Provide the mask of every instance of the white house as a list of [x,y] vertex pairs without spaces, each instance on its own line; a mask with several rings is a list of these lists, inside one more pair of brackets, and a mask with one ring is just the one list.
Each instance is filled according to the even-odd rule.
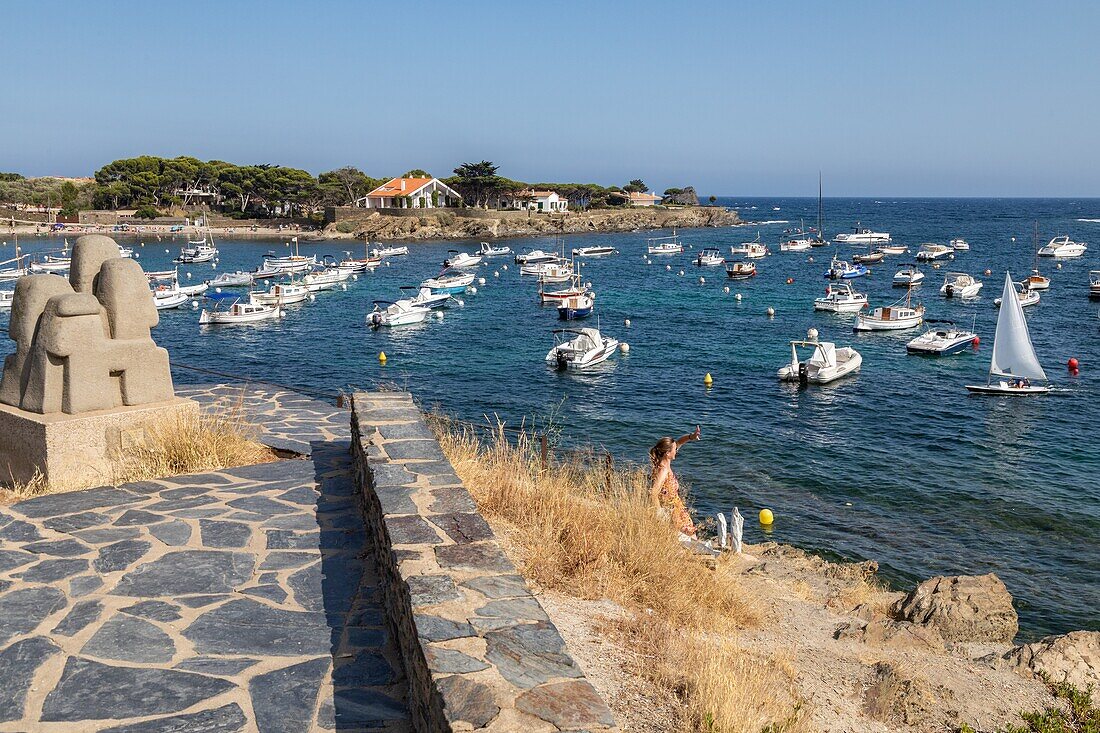
[[661,197],[651,193],[645,192],[646,193],[630,192],[629,195],[630,204],[633,206],[647,207],[656,205],[660,202]]
[[528,210],[546,212],[557,212],[566,211],[568,207],[568,200],[554,191],[521,190],[517,192],[508,194],[502,197],[499,203],[499,208],[507,209]]
[[439,208],[457,205],[461,197],[457,192],[436,178],[393,178],[355,202],[356,206],[367,208]]

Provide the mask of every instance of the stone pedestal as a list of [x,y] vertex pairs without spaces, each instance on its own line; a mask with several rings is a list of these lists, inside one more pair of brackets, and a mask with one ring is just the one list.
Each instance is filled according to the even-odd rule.
[[145,430],[151,423],[199,410],[198,403],[188,399],[175,398],[167,401],[87,412],[75,415],[56,413],[46,415],[28,412],[0,403],[0,484],[26,483],[40,472],[52,488],[76,488],[107,484],[112,482],[117,464],[115,457],[144,441]]

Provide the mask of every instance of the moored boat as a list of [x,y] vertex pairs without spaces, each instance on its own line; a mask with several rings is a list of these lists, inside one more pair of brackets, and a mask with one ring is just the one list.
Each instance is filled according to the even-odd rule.
[[381,258],[395,256],[404,256],[408,255],[408,246],[387,246],[380,248],[374,248],[371,252],[372,257]]
[[479,242],[480,246],[479,253],[484,257],[488,257],[501,256],[511,254],[511,248],[507,246],[494,246],[486,242]]
[[155,291],[152,293],[155,306],[157,310],[161,310],[176,309],[187,303],[191,299],[185,294],[176,289],[169,290]]
[[732,280],[745,280],[756,276],[757,272],[756,263],[737,261],[735,262],[728,262],[725,269],[728,278]]
[[917,261],[931,261],[951,257],[954,252],[953,248],[940,244],[929,242],[921,245],[916,255]]
[[855,254],[852,258],[855,263],[862,264],[874,264],[882,261],[885,259],[886,253],[881,250],[876,250],[871,252],[865,253]]
[[515,256],[514,260],[516,264],[535,264],[557,260],[557,255],[546,252],[540,249],[535,249],[527,252],[519,253]]
[[594,297],[586,293],[573,296],[565,299],[559,302],[557,308],[560,320],[574,320],[584,318],[592,314],[594,306]]
[[[796,382],[803,385],[812,384],[826,384],[858,372],[862,363],[862,356],[852,347],[837,347],[833,342],[818,342],[816,329],[810,329],[810,339],[791,341],[791,361],[777,371],[777,376],[781,381]],[[798,351],[799,347],[811,348],[813,352],[809,359],[801,360]]]
[[424,321],[431,310],[427,307],[414,304],[411,299],[402,299],[395,301],[386,301],[382,300],[374,301],[375,310],[367,316],[367,320],[370,325],[377,327],[393,327],[417,324]]
[[444,308],[451,301],[453,296],[449,293],[442,292],[438,293],[433,293],[430,288],[419,286],[401,286],[400,289],[405,290],[416,290],[417,294],[410,299],[412,304],[418,306],[426,307],[430,309],[437,309]]
[[456,250],[448,250],[453,255],[443,262],[443,267],[456,268],[470,268],[478,266],[482,260],[482,255],[474,255]]
[[606,361],[615,351],[619,344],[618,340],[605,336],[596,328],[582,328],[578,329],[556,329],[552,332],[559,340],[544,359],[547,364],[558,370],[582,370]]
[[1070,239],[1068,235],[1063,235],[1052,238],[1048,244],[1038,250],[1038,256],[1045,257],[1064,258],[1074,258],[1082,256],[1087,249],[1087,244],[1076,242]]
[[911,290],[905,298],[885,307],[878,307],[866,314],[860,313],[857,317],[857,322],[853,329],[858,332],[903,330],[919,326],[923,321],[925,309],[920,303],[913,307],[910,302]]
[[1002,296],[1002,306],[999,312],[987,381],[985,385],[964,385],[970,393],[1005,395],[1032,395],[1048,393],[1051,388],[1046,384],[1033,384],[1033,382],[1048,382],[1047,376],[1039,362],[1030,337],[1027,322],[1017,296],[1016,286],[1007,271]]
[[967,273],[955,272],[950,272],[945,275],[945,280],[940,289],[940,293],[946,297],[953,298],[969,298],[976,297],[983,286],[983,283]]
[[576,257],[596,257],[605,256],[613,254],[617,251],[613,247],[607,246],[587,246],[572,249],[572,255]]
[[0,290],[0,310],[9,310],[12,306],[14,298],[14,291],[8,290]]
[[[1026,280],[1021,283],[1015,284],[1018,300],[1021,307],[1026,307],[1040,303],[1040,293],[1027,287],[1027,282]],[[999,297],[994,300],[995,307],[1001,308],[1003,298]]]
[[1100,270],[1093,270],[1089,272],[1089,297],[1092,299],[1100,299]]
[[210,311],[204,308],[201,312],[199,321],[200,325],[231,325],[253,323],[278,318],[284,314],[279,305],[271,306],[242,300],[242,295],[228,293],[206,295],[206,298],[214,304]]
[[856,292],[848,281],[826,285],[826,296],[814,299],[814,309],[838,313],[850,313],[859,311],[868,305],[868,299],[866,294]]
[[955,252],[968,251],[970,250],[970,245],[965,239],[959,238],[950,239],[949,245]]
[[697,266],[718,266],[725,264],[725,259],[718,248],[707,247],[701,250],[694,261]]
[[[959,353],[975,345],[976,333],[963,329],[957,328],[952,321],[934,321],[945,325],[931,328],[908,342],[906,346],[908,354],[936,356],[944,356]],[[934,322],[929,319],[928,323]]]
[[866,276],[869,271],[865,265],[857,263],[852,264],[840,260],[834,256],[829,268],[825,273],[825,277],[829,279],[853,279],[859,277]]
[[305,286],[295,283],[276,283],[265,291],[258,291],[250,293],[250,302],[268,305],[286,305],[304,302],[309,296],[310,292]]
[[852,232],[839,234],[835,237],[834,241],[838,243],[857,244],[876,244],[887,243],[891,241],[891,237],[889,233],[881,232],[876,232],[870,229],[860,227],[857,221],[857,226],[853,228]]
[[440,274],[421,283],[421,287],[427,288],[434,294],[456,294],[464,292],[467,287],[473,283],[475,277],[473,273],[449,272],[445,269]]
[[919,270],[915,264],[908,264],[896,272],[892,280],[893,287],[909,287],[918,285],[923,282],[925,277],[924,273]]
[[905,245],[883,244],[878,247],[878,249],[887,255],[899,255],[907,253],[908,249]]
[[205,282],[212,287],[246,287],[251,285],[253,281],[251,273],[239,271],[231,273],[225,272],[220,274],[216,277]]
[[678,254],[683,252],[684,248],[674,229],[672,235],[647,239],[647,252],[651,255],[665,255]]

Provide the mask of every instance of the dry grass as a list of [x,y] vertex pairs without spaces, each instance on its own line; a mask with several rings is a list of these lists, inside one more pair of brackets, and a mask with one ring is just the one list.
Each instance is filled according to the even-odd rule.
[[608,621],[608,630],[638,657],[636,673],[672,690],[683,704],[683,729],[720,733],[801,730],[807,715],[792,686],[793,671],[786,662],[762,659],[735,646],[736,629],[758,624],[761,617],[754,595],[747,591],[734,568],[721,559],[713,567],[681,546],[669,524],[649,508],[647,471],[637,467],[616,467],[574,456],[544,469],[538,447],[522,436],[513,444],[500,428],[486,441],[440,417],[432,421],[445,452],[484,513],[508,528],[510,537],[520,549],[523,574],[541,585],[583,598],[610,598],[628,610],[628,620]]

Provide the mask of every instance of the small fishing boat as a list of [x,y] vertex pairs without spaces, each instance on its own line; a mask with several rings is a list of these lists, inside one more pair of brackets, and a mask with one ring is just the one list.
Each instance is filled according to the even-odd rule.
[[440,274],[421,283],[421,287],[429,289],[434,294],[456,294],[464,292],[467,287],[473,283],[475,277],[473,273],[451,272],[444,270]]
[[586,293],[569,297],[559,302],[557,307],[560,320],[574,320],[584,318],[592,314],[594,306],[594,296]]
[[526,252],[517,254],[514,259],[516,264],[535,264],[557,260],[558,256],[554,254],[546,252],[540,249],[537,249]]
[[899,300],[889,306],[875,308],[871,313],[858,315],[854,330],[858,332],[902,330],[918,327],[923,321],[925,310],[924,306],[919,304],[912,308],[910,301],[911,290],[903,300]]
[[430,312],[429,308],[414,304],[411,299],[402,299],[395,301],[386,301],[382,300],[374,301],[375,310],[367,316],[368,323],[375,327],[393,327],[409,325],[423,322]]
[[[1036,254],[1033,271],[1026,279],[1025,284],[1030,291],[1037,291],[1049,289],[1050,283],[1050,279],[1040,274],[1038,254]],[[1034,226],[1033,247],[1037,247],[1039,234],[1038,225],[1037,220]]]
[[230,293],[214,294],[205,296],[214,304],[210,311],[204,308],[201,312],[199,321],[200,325],[231,325],[252,323],[281,317],[284,313],[279,305],[271,306],[241,300],[241,295]]
[[408,246],[387,246],[380,248],[376,248],[371,251],[371,255],[375,258],[382,258],[394,256],[404,256],[408,255]]
[[946,297],[953,298],[969,298],[976,297],[984,284],[969,274],[957,272],[950,272],[946,274],[944,283],[940,289],[940,293]]
[[1100,270],[1093,270],[1089,272],[1089,297],[1092,299],[1100,299]]
[[134,254],[134,249],[129,247],[119,246],[119,251],[120,257],[127,258],[133,258]]
[[[0,261],[0,281],[4,281],[15,280],[30,273],[24,262],[26,255],[21,254],[20,247],[17,240],[15,246],[15,257],[4,261]],[[14,265],[13,267],[4,267],[5,265]]]
[[826,285],[826,296],[814,299],[814,309],[838,313],[850,313],[859,311],[868,305],[868,299],[866,294],[856,292],[848,281]]
[[264,255],[264,270],[278,270],[284,273],[296,273],[308,271],[318,264],[316,255],[304,256],[300,255],[298,238],[294,236],[292,240],[296,254],[277,258],[271,251]]
[[684,248],[682,243],[676,234],[675,228],[672,235],[647,239],[647,252],[651,255],[666,255],[679,254],[683,252]]
[[553,332],[558,341],[545,358],[546,363],[558,370],[582,370],[606,361],[615,351],[620,343],[615,338],[603,336],[597,328],[583,328],[579,329],[555,329]]
[[173,261],[179,264],[196,264],[210,262],[217,256],[218,252],[216,248],[210,247],[201,242],[199,247],[186,247],[181,249],[180,253]]
[[148,280],[151,281],[173,279],[178,279],[178,269],[171,269],[173,270],[157,271],[146,271],[145,273]]
[[561,302],[569,298],[581,295],[588,295],[594,298],[594,294],[589,289],[586,285],[582,284],[579,271],[571,271],[570,275],[565,282],[569,283],[567,287],[557,290],[547,291],[542,286],[545,281],[540,278],[539,298],[540,304],[556,303]]
[[571,249],[573,257],[596,257],[612,255],[617,252],[613,247],[607,246],[588,246]]
[[968,330],[956,328],[954,323],[950,321],[933,321],[937,323],[943,323],[945,326],[931,328],[907,343],[906,349],[908,354],[938,356],[944,356],[959,353],[974,344],[977,334]]
[[769,250],[760,240],[760,234],[758,231],[756,240],[749,242],[743,242],[737,245],[731,246],[731,254],[738,256],[742,256],[748,259],[757,259],[762,258],[770,254]]
[[879,246],[877,249],[887,255],[901,255],[908,252],[908,248],[904,245],[883,244]]
[[190,300],[189,296],[176,289],[169,290],[155,291],[152,293],[155,306],[157,310],[165,310],[178,308],[185,304]]
[[853,279],[859,277],[866,276],[869,271],[865,265],[857,263],[853,264],[839,260],[834,256],[829,268],[823,276],[829,279]]
[[[777,373],[779,380],[787,382],[796,382],[802,385],[830,383],[846,376],[857,373],[861,367],[862,357],[856,350],[850,347],[837,347],[833,342],[818,342],[816,329],[810,329],[808,340],[791,341],[791,362],[780,368]],[[807,360],[801,360],[798,351],[799,347],[809,348],[813,350],[812,355]]]
[[482,260],[482,255],[472,255],[466,252],[461,252],[457,250],[448,250],[454,255],[443,262],[443,267],[456,268],[470,268],[478,266]]
[[301,284],[311,292],[317,292],[336,289],[350,278],[352,270],[338,267],[332,267],[309,273],[302,277]]
[[964,239],[960,238],[955,238],[950,240],[949,245],[954,252],[970,251],[970,244]]
[[953,248],[940,244],[928,242],[921,245],[916,255],[917,261],[933,261],[944,258],[951,257],[954,252]]
[[696,257],[695,264],[698,266],[717,266],[725,264],[725,259],[718,248],[703,248]]
[[494,246],[486,242],[480,242],[480,247],[479,252],[484,257],[488,257],[501,256],[511,254],[511,248],[507,246]]
[[732,280],[745,280],[756,276],[757,272],[757,268],[755,263],[738,261],[736,262],[730,262],[726,264],[726,273],[728,278]]
[[231,273],[226,272],[220,274],[216,277],[206,281],[207,284],[213,287],[246,287],[251,285],[253,281],[252,274],[247,272],[238,271]]
[[[1027,286],[1026,280],[1021,283],[1015,284],[1018,300],[1021,307],[1026,307],[1040,303],[1040,292],[1031,290]],[[1002,298],[999,297],[994,300],[994,306],[1000,308],[1002,304]]]
[[925,275],[918,268],[915,264],[908,264],[896,272],[892,280],[893,287],[910,287],[918,285],[923,282]]
[[12,306],[14,298],[14,291],[6,290],[0,290],[0,310],[10,310]]
[[207,283],[204,282],[199,284],[186,286],[177,284],[176,289],[180,292],[189,297],[193,297],[201,295],[207,291],[209,287]]
[[803,238],[790,238],[780,243],[780,252],[802,252],[810,250],[814,245],[814,240],[810,238],[801,237]]
[[537,280],[538,284],[552,284],[566,282],[572,277],[573,273],[572,265],[566,261],[561,262],[545,263],[533,266],[523,266],[521,270],[521,274],[529,274],[522,271],[524,269],[531,267],[536,268]]
[[874,264],[882,261],[885,259],[886,253],[880,249],[864,254],[855,254],[852,258],[855,263],[862,264]]
[[891,241],[891,237],[889,233],[881,232],[876,232],[870,229],[860,228],[858,221],[857,226],[853,228],[852,232],[838,234],[834,240],[836,243],[859,244],[876,244],[887,243]]
[[1017,296],[1017,291],[1010,275],[1007,271],[1002,296],[1002,305],[998,317],[992,352],[990,367],[985,385],[965,385],[968,392],[980,394],[1015,395],[1031,395],[1047,393],[1051,388],[1047,385],[1034,385],[1032,381],[1047,382],[1047,377],[1039,362],[1029,334],[1027,322]]
[[285,305],[305,302],[311,293],[305,286],[295,283],[276,283],[265,291],[258,291],[250,293],[250,302],[268,305]]
[[1048,244],[1038,250],[1038,256],[1045,257],[1064,258],[1074,258],[1082,256],[1087,249],[1086,243],[1079,243],[1071,240],[1066,234],[1058,237],[1052,238]]
[[434,309],[444,308],[453,297],[449,292],[433,293],[430,288],[419,286],[400,286],[400,290],[416,290],[417,294],[410,299],[413,305]]

